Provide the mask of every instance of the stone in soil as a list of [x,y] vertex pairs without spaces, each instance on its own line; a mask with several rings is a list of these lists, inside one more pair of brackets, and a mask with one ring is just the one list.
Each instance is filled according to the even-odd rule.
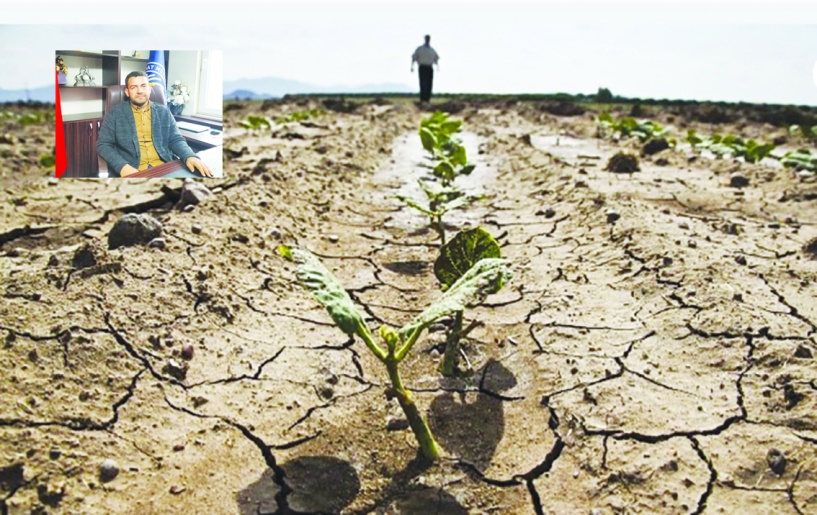
[[185,181],[181,191],[180,199],[176,205],[176,209],[182,210],[191,205],[196,205],[208,199],[212,196],[212,192],[201,182],[188,178]]
[[99,465],[99,474],[100,480],[104,483],[110,482],[118,476],[120,469],[118,465],[114,460],[110,459],[106,459]]
[[743,188],[749,186],[749,180],[744,176],[740,174],[733,174],[730,178],[730,186],[734,188]]
[[167,374],[171,376],[180,381],[184,380],[186,376],[188,369],[188,365],[184,363],[180,363],[173,359],[168,359],[162,370],[162,372]]
[[162,250],[166,249],[166,240],[163,238],[154,238],[149,242],[147,246],[150,248],[156,248]]
[[799,345],[794,354],[798,358],[807,359],[811,359],[813,356],[811,350],[803,345]]
[[777,449],[773,448],[768,451],[767,456],[767,462],[769,467],[776,475],[781,476],[785,473],[787,461],[784,455]]
[[126,214],[115,223],[108,236],[108,245],[110,250],[125,246],[133,246],[147,243],[161,235],[162,231],[162,224],[156,219],[150,215],[146,214]]
[[399,417],[391,417],[387,419],[386,427],[388,431],[400,431],[405,430],[409,428],[409,424],[406,418]]
[[181,355],[183,359],[188,361],[193,359],[194,353],[194,349],[193,345],[188,343],[183,346],[182,350]]
[[812,257],[817,258],[817,238],[814,238],[805,244],[803,248],[804,252],[809,253]]

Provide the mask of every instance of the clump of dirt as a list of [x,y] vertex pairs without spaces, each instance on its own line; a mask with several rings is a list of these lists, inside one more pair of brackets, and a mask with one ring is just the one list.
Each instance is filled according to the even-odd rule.
[[808,254],[813,258],[811,259],[817,259],[817,238],[815,238],[805,244],[803,248],[803,251]]
[[646,142],[642,148],[642,155],[652,155],[662,151],[670,148],[669,143],[666,138],[654,138]]
[[611,157],[606,165],[605,170],[616,173],[630,174],[639,171],[638,156],[623,152],[619,152]]
[[347,114],[356,112],[360,106],[358,102],[350,101],[342,97],[340,98],[328,98],[323,100],[322,105],[327,110],[334,112]]
[[547,101],[538,103],[538,110],[559,116],[576,116],[584,114],[586,112],[584,108],[577,104],[567,101]]

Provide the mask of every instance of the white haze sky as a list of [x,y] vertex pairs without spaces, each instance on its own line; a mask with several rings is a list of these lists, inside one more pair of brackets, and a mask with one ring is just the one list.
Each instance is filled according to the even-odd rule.
[[[623,96],[817,105],[817,2],[783,0],[779,2],[701,1],[581,1],[469,2],[453,0],[402,2],[303,1],[299,2],[145,0],[131,3],[87,0],[67,3],[40,0],[16,1],[5,7],[0,33],[0,89],[19,89],[49,85],[53,80],[54,49],[223,49],[226,80],[275,76],[323,86],[395,83],[416,87],[417,77],[409,72],[411,54],[427,32],[440,56],[441,71],[435,76],[435,92],[516,93],[593,93],[601,86]],[[134,20],[157,18],[157,24],[133,24]]]

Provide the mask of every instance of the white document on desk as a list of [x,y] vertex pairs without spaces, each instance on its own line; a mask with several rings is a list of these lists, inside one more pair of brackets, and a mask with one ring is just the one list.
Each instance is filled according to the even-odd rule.
[[208,165],[213,174],[213,178],[223,178],[223,147],[218,146],[197,153],[201,160]]
[[190,132],[199,133],[209,131],[210,129],[208,126],[190,123],[190,122],[181,121],[176,123],[180,130],[184,130]]

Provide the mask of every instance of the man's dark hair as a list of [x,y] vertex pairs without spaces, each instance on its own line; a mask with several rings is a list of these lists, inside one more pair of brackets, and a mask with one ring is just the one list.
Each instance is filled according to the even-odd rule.
[[130,78],[143,76],[147,78],[147,74],[143,71],[131,71],[126,77],[125,82],[125,86],[127,87],[128,86],[128,82]]
[[430,35],[425,35],[424,38],[426,43],[429,43],[430,41]]

